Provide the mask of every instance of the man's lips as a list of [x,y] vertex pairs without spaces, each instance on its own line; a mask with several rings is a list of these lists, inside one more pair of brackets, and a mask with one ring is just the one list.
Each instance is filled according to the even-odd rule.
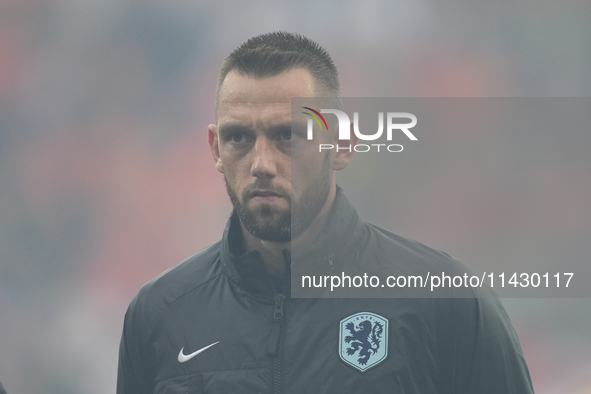
[[281,195],[275,192],[269,191],[255,191],[250,193],[250,197],[267,197],[271,196],[278,197],[282,197]]
[[274,203],[279,200],[284,198],[283,195],[273,191],[260,190],[249,193],[249,199],[250,199],[258,203],[268,204],[269,203]]

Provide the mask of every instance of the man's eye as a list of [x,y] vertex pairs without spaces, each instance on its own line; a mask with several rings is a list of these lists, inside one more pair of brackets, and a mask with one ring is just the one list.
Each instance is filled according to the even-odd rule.
[[283,131],[280,135],[281,140],[288,141],[292,139],[292,135],[291,131]]
[[230,135],[230,139],[232,142],[239,143],[244,142],[246,138],[242,133],[234,133]]

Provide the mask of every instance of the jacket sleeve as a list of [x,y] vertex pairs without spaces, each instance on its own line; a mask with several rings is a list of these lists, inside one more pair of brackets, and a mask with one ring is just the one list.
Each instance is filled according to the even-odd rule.
[[506,313],[499,300],[491,291],[483,289],[475,298],[455,299],[454,307],[455,319],[454,339],[455,343],[455,374],[454,378],[455,394],[495,394],[499,393],[508,394],[527,394],[534,393],[529,373],[518,338]]
[[142,301],[140,292],[131,303],[125,315],[123,331],[119,351],[119,359],[117,383],[117,394],[153,394],[153,376],[152,367],[150,363],[153,358],[151,354],[151,348],[147,331],[150,325],[146,318],[146,314],[143,310],[145,305]]

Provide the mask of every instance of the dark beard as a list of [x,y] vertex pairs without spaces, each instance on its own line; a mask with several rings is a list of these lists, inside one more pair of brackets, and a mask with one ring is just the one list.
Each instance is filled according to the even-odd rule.
[[[230,186],[224,176],[227,192],[244,228],[251,234],[261,240],[280,243],[290,242],[292,238],[296,238],[304,232],[318,215],[325,204],[327,200],[330,188],[330,165],[329,156],[326,154],[319,176],[304,193],[300,202],[292,204],[291,196],[281,193],[281,195],[288,199],[290,209],[283,213],[275,212],[270,206],[263,206],[256,212],[247,209]],[[272,184],[272,180],[267,178],[258,178],[251,188],[253,189],[272,190],[276,189]],[[242,202],[247,197],[248,189],[243,194]]]

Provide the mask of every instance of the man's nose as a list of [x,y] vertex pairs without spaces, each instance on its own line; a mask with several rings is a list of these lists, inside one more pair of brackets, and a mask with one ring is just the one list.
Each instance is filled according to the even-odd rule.
[[254,157],[251,169],[251,175],[260,178],[272,178],[277,175],[276,160],[276,150],[272,143],[265,137],[260,137],[256,139],[253,151]]

